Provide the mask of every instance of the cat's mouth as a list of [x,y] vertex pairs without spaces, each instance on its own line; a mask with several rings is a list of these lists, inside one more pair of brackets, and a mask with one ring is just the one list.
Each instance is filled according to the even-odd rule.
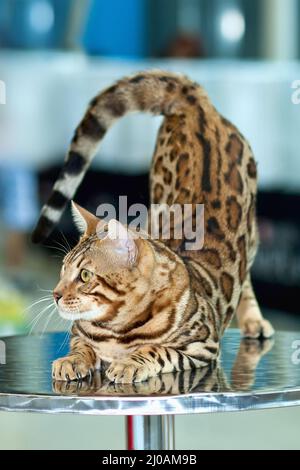
[[58,311],[60,316],[64,319],[72,321],[79,320],[84,320],[89,321],[94,320],[99,318],[99,315],[103,314],[103,311],[104,307],[102,307],[95,309],[81,312],[75,311],[69,311],[65,309],[58,307]]

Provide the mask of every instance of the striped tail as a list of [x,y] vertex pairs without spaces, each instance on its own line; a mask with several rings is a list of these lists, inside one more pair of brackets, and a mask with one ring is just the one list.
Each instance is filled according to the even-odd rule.
[[76,130],[73,138],[62,169],[47,203],[43,206],[38,223],[32,235],[32,242],[39,243],[46,239],[59,221],[66,206],[73,197],[83,178],[97,150],[99,144],[110,126],[118,119],[131,112],[139,111],[150,112],[156,115],[162,114],[168,116],[181,113],[188,105],[189,90],[195,90],[195,84],[185,77],[160,71],[148,71],[121,80],[101,93],[92,100],[88,109]]

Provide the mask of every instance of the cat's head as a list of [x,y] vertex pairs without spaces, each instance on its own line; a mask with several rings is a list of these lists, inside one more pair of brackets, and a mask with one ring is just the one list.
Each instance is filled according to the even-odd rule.
[[78,243],[67,255],[64,259],[59,282],[53,292],[54,298],[61,316],[66,319],[73,320],[95,320],[104,322],[112,320],[121,308],[126,306],[126,310],[134,309],[137,302],[141,302],[149,293],[153,280],[153,274],[155,262],[153,249],[148,241],[144,239],[135,239],[134,234],[120,223],[115,220],[105,223],[86,210],[72,202],[74,220],[82,235]]

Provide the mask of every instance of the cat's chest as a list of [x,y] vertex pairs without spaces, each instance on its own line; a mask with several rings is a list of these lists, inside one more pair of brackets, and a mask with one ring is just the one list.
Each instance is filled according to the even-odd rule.
[[110,330],[106,330],[100,327],[99,328],[91,324],[90,322],[83,321],[81,322],[77,322],[73,327],[73,333],[81,338],[92,347],[95,352],[99,358],[105,361],[110,362],[113,360],[118,360],[128,353],[133,352],[135,348],[131,347],[127,344],[120,341],[118,339]]
[[126,354],[128,354],[129,350],[131,349],[121,344],[116,342],[113,340],[105,340],[107,341],[96,342],[98,343],[93,342],[92,346],[98,357],[105,361],[111,362],[112,360],[116,360],[120,359]]

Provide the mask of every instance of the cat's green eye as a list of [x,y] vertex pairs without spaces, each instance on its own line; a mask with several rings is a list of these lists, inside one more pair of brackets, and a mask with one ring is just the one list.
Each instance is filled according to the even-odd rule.
[[92,276],[92,273],[90,271],[83,269],[82,269],[80,273],[80,277],[83,282],[86,283],[90,281]]

